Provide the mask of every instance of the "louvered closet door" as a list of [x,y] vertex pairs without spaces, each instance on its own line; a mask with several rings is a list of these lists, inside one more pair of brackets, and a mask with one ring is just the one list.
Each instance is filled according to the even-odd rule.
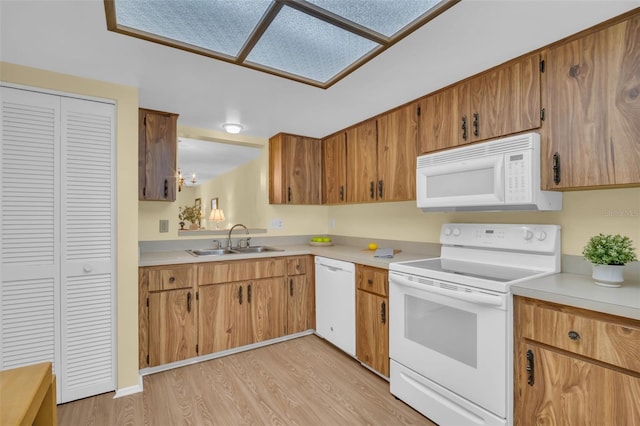
[[115,233],[114,208],[115,204],[114,161],[115,105],[68,98],[62,98],[62,105],[62,192],[62,229],[61,357],[64,373],[61,390],[66,401],[115,390],[115,260],[114,243],[112,237]]
[[1,290],[0,295],[0,369],[7,369],[47,361],[54,363],[54,372],[59,375],[58,330],[58,315],[60,279],[59,191],[59,177],[60,105],[60,97],[2,87],[0,91],[2,101],[0,162],[1,166],[0,181],[1,194],[0,201]]

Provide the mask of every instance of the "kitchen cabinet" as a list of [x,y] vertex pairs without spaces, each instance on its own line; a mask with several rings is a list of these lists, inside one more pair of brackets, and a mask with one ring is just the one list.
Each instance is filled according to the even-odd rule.
[[347,203],[357,203],[383,201],[399,201],[415,199],[415,176],[417,149],[417,103],[412,103],[346,130],[347,158]]
[[280,133],[269,139],[269,204],[321,204],[322,200],[322,140],[294,135]]
[[214,262],[197,265],[198,287],[199,298],[198,338],[200,354],[206,354],[271,339],[285,335],[287,326],[284,259],[265,259],[245,261]]
[[637,402],[640,388],[640,321],[517,296],[514,299],[515,340],[515,425],[528,425],[537,423],[572,425],[640,425],[640,407]]
[[313,261],[312,256],[300,256],[298,257],[292,257],[287,259],[287,289],[288,293],[287,306],[287,334],[292,334],[315,328],[315,292],[313,276]]
[[176,201],[176,180],[177,134],[177,114],[140,108],[139,113],[139,157],[138,161],[139,173],[139,199],[149,201]]
[[322,189],[323,195],[322,200],[323,204],[341,204],[346,202],[346,191],[347,179],[346,175],[347,161],[346,132],[340,132],[322,140],[323,162],[323,182]]
[[638,117],[640,106],[640,82],[638,78],[638,65],[640,61],[640,13],[636,13],[627,19],[616,24],[551,47],[546,53],[546,112],[548,124],[547,137],[543,138],[542,161],[542,189],[581,189],[635,185],[640,184],[640,145],[637,138],[640,133],[640,121]]
[[421,154],[525,131],[541,127],[541,69],[540,56],[537,52],[491,69],[424,98],[420,100],[420,113],[419,150]]
[[192,265],[168,265],[170,266],[140,268],[139,273],[140,285],[139,298],[139,335],[140,355],[139,360],[140,368],[156,366],[197,356],[197,329],[196,296],[194,288],[194,271]]
[[386,270],[362,265],[356,265],[356,281],[357,285],[356,300],[356,355],[359,360],[384,376],[389,377],[389,335],[388,312],[388,274]]
[[376,200],[377,168],[377,127],[376,120],[369,120],[346,130],[347,157],[347,203],[360,203],[374,201]]

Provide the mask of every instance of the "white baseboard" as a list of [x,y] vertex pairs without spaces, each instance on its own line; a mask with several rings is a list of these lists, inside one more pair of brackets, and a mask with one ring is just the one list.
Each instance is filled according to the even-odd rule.
[[143,379],[142,375],[138,375],[138,384],[133,386],[126,387],[121,389],[117,389],[114,396],[114,399],[130,395],[137,393],[143,392]]

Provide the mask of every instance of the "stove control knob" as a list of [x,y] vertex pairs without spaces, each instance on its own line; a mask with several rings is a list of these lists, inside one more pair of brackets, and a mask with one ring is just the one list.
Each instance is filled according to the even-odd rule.
[[545,240],[547,236],[546,232],[542,230],[538,230],[535,234],[536,239],[540,241],[541,241]]
[[534,236],[534,234],[532,230],[528,228],[523,228],[523,236],[524,240],[531,240]]
[[444,227],[444,235],[448,237],[449,236],[453,233],[452,232],[451,228],[446,227],[445,229]]
[[459,228],[455,227],[453,229],[453,236],[456,237],[460,235],[461,234],[461,230]]

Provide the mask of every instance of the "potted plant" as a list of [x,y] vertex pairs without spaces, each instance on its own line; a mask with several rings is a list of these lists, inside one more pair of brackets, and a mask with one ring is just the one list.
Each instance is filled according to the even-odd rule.
[[624,280],[623,275],[623,268],[626,263],[637,260],[631,238],[617,234],[615,235],[605,235],[601,233],[592,237],[584,248],[583,253],[584,258],[592,263],[593,269],[592,277],[597,285],[612,287],[620,287]]
[[179,214],[178,216],[180,221],[181,229],[184,229],[184,220],[191,222],[190,229],[199,229],[199,223],[202,217],[202,212],[196,205],[192,206],[179,207]]

